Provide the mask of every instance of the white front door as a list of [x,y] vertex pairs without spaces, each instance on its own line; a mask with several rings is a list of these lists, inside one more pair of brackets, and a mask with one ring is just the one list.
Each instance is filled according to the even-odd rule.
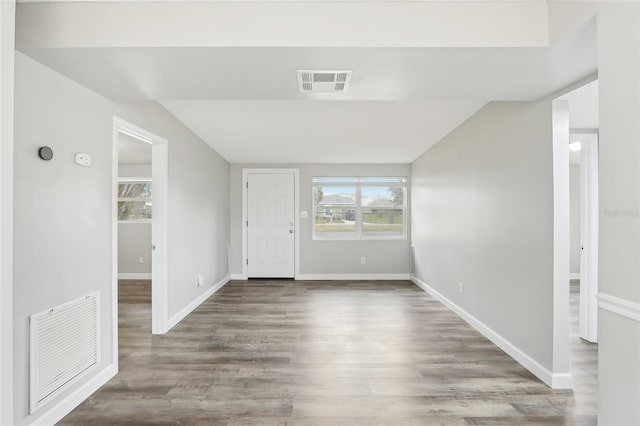
[[248,278],[293,278],[295,271],[295,229],[294,225],[295,213],[295,179],[293,173],[249,173],[247,177],[248,217],[247,229],[248,243]]

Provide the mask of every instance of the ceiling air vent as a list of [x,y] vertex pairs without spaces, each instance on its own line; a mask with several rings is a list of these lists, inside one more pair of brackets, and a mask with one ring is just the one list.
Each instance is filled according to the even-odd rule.
[[346,92],[348,88],[352,72],[351,70],[298,70],[297,73],[299,92],[304,93],[329,93]]

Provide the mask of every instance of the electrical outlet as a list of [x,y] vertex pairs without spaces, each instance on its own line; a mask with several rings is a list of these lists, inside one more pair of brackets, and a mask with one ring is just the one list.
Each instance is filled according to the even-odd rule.
[[203,285],[204,279],[203,275],[199,274],[198,276],[197,274],[197,286],[200,287]]
[[461,281],[459,284],[459,292],[462,293],[464,292],[464,285]]
[[366,264],[366,257],[362,256],[360,259],[360,263],[363,265]]
[[144,263],[144,259],[143,257],[139,257],[138,262],[139,264],[143,264]]

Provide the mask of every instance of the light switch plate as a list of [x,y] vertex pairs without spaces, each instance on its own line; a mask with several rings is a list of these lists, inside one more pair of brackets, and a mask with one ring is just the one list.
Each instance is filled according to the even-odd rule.
[[92,165],[92,158],[90,154],[86,153],[76,153],[75,156],[75,162],[76,164],[81,166],[88,167]]
[[300,213],[300,217],[304,219],[308,218],[308,211],[301,211]]

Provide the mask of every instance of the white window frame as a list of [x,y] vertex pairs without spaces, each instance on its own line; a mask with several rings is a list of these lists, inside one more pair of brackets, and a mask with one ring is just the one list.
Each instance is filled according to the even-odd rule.
[[[384,240],[395,241],[407,239],[407,219],[408,177],[402,176],[314,176],[311,183],[312,187],[312,239],[315,241],[357,241]],[[395,186],[404,188],[403,206],[394,208],[402,208],[402,222],[403,228],[401,234],[396,236],[368,236],[363,234],[363,224],[362,187],[393,187]],[[317,208],[314,193],[315,187],[355,187],[355,236],[351,237],[343,236],[323,236],[316,233],[315,221]],[[363,182],[364,179],[397,179],[399,182]],[[349,179],[352,181],[346,182],[316,182],[316,179]],[[364,206],[365,209],[370,206]]]
[[[118,177],[118,185],[121,183],[147,183],[152,182],[152,177]],[[126,220],[118,220],[118,223],[122,224],[143,223],[152,223],[152,219],[142,219],[136,220],[128,219]],[[138,198],[122,197],[118,197],[117,201],[147,201],[152,202],[153,196],[152,194],[151,198]]]

